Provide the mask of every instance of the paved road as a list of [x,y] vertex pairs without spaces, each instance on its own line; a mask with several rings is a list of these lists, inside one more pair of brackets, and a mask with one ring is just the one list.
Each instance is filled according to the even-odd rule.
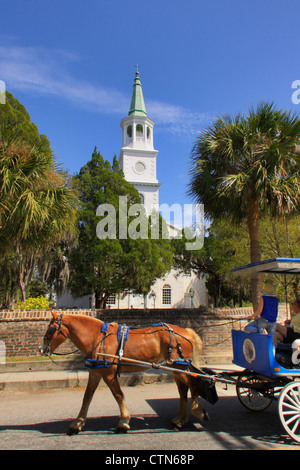
[[239,403],[232,385],[227,391],[223,390],[223,385],[218,384],[219,401],[214,405],[203,402],[212,420],[202,426],[191,416],[186,428],[180,432],[170,431],[169,425],[177,410],[178,402],[177,390],[175,384],[147,384],[134,387],[123,387],[127,404],[132,414],[131,431],[124,435],[117,435],[113,433],[118,421],[118,408],[108,389],[102,386],[97,390],[90,408],[89,415],[85,428],[79,435],[67,436],[66,432],[71,421],[78,413],[83,395],[83,389],[76,389],[22,392],[0,392],[0,449],[5,450],[15,449],[84,450],[90,449],[107,451],[110,456],[114,450],[117,457],[120,450],[133,451],[138,449],[151,450],[155,455],[161,451],[182,451],[186,454],[190,451],[204,450],[249,449],[285,449],[300,448],[286,436],[282,435],[283,431],[278,416],[276,402],[269,409],[260,413],[249,412]]

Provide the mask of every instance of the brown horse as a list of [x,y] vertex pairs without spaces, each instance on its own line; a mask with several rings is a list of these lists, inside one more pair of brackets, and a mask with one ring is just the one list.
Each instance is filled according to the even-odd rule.
[[[199,368],[199,357],[202,351],[202,342],[198,335],[191,329],[185,329],[172,325],[160,324],[148,327],[123,329],[125,334],[120,335],[120,326],[115,323],[105,323],[99,320],[88,316],[69,314],[60,315],[53,311],[53,318],[48,328],[40,348],[41,354],[51,354],[68,338],[81,352],[91,365],[87,387],[85,391],[82,405],[77,418],[71,423],[68,434],[79,433],[85,424],[88,409],[94,393],[102,377],[110,389],[120,408],[120,417],[117,432],[125,432],[129,429],[130,415],[124,400],[124,396],[119,384],[118,377],[119,372],[135,372],[142,369],[132,364],[126,364],[119,359],[124,353],[124,359],[128,358],[158,364],[164,362],[174,367],[174,358],[180,357],[191,358],[193,367]],[[188,367],[186,363],[175,366],[178,371],[173,373],[180,397],[179,412],[172,422],[175,427],[180,429],[188,420],[187,391],[191,390],[191,412],[200,420],[208,420],[208,415],[199,403],[198,397],[201,392],[201,379],[179,371]],[[103,361],[104,356],[99,356],[99,352],[118,356],[117,359]]]

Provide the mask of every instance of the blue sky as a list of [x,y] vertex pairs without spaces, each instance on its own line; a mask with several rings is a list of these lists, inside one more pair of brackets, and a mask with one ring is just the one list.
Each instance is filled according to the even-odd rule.
[[57,160],[73,174],[89,160],[95,145],[106,160],[112,160],[114,154],[119,155],[121,144],[120,120],[126,117],[129,109],[136,64],[140,66],[140,74],[148,116],[155,121],[154,144],[159,153],[157,162],[158,178],[162,185],[160,191],[160,203],[191,203],[186,195],[191,149],[198,133],[209,125],[217,115],[246,113],[251,105],[255,106],[262,100],[272,101],[281,108],[286,108],[298,113],[300,106],[292,103],[292,82],[300,79],[300,55],[299,0],[209,0],[147,0],[0,0],[0,80],[4,81],[8,90],[24,105],[41,133],[47,134]]

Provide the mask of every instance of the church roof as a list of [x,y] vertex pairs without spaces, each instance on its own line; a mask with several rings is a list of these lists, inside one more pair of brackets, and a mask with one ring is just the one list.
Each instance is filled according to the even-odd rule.
[[137,69],[133,87],[133,91],[132,96],[130,108],[128,115],[147,116],[146,108],[145,105],[143,95],[140,78],[139,77],[138,67],[137,65]]

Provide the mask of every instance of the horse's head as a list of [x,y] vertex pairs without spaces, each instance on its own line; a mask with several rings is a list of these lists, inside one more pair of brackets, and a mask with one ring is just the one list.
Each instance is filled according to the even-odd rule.
[[40,353],[47,355],[53,353],[57,347],[65,341],[68,337],[68,332],[67,328],[63,326],[63,314],[59,314],[56,312],[52,312],[53,318],[50,323],[43,339],[42,343],[39,348]]

